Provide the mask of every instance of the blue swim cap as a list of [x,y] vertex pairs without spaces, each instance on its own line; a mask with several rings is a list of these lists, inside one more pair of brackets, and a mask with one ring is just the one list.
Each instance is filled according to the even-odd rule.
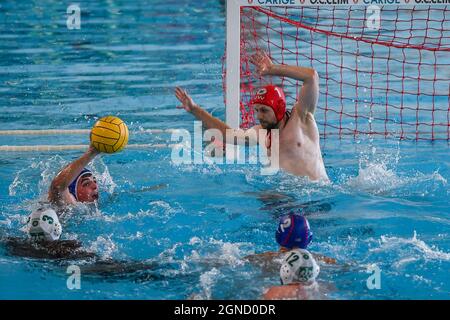
[[311,242],[313,234],[310,229],[310,227],[307,219],[303,216],[295,214],[290,214],[281,217],[278,228],[276,232],[276,240],[280,246],[290,249],[296,247],[302,249],[306,249],[309,243]]
[[74,197],[78,202],[78,199],[76,193],[76,187],[81,177],[88,174],[92,175],[92,171],[86,168],[84,168],[81,172],[72,182],[69,186],[68,188],[70,193],[74,196]]

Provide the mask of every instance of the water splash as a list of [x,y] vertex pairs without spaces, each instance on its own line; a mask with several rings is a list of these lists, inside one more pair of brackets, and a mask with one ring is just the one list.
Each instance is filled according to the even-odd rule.
[[[65,167],[69,162],[60,156],[56,155],[44,160],[37,161],[33,159],[30,165],[16,172],[13,182],[9,186],[9,196],[29,196],[30,190],[35,194],[47,194],[51,182],[61,169]],[[90,166],[94,174],[97,178],[99,185],[109,193],[113,193],[117,186],[113,180],[106,165],[100,157],[92,162]],[[33,186],[37,185],[37,189]]]
[[218,279],[220,275],[220,273],[218,269],[214,268],[200,275],[200,285],[202,289],[202,294],[206,300],[211,300],[212,298],[211,292],[213,287]]
[[176,253],[177,249],[182,247],[182,243],[174,243],[171,248],[166,249],[158,255],[159,261],[166,263],[173,263],[178,261],[176,258]]
[[[417,238],[417,234],[415,230],[412,238],[391,237],[385,236],[381,236],[380,243],[380,247],[369,250],[372,252],[389,251],[396,249],[400,249],[405,246],[408,249],[412,249],[419,255],[416,259],[423,258],[429,260],[450,261],[450,253],[442,251],[435,246],[431,246],[427,245],[424,241]],[[407,258],[409,259],[415,258],[411,256]],[[407,262],[409,261],[404,259],[403,263]],[[401,266],[402,263],[398,262]]]
[[107,193],[112,194],[117,187],[117,186],[109,172],[109,170],[107,166],[103,161],[102,157],[97,157],[92,163],[93,170],[94,174],[96,177],[99,185],[101,189],[106,191]]
[[[9,196],[29,196],[30,191],[33,191],[33,195],[47,192],[52,179],[56,174],[58,170],[64,166],[65,162],[63,158],[57,155],[48,159],[37,161],[33,158],[30,165],[18,171],[9,187]],[[37,184],[37,190],[34,188]]]
[[249,243],[236,243],[224,242],[221,240],[210,239],[208,243],[218,247],[218,251],[213,253],[214,254],[207,255],[207,257],[219,260],[232,267],[234,267],[245,264],[242,258],[245,254],[241,247],[252,245]]
[[177,203],[171,204],[161,200],[149,202],[151,209],[146,210],[140,209],[136,212],[129,212],[124,215],[113,214],[105,215],[102,214],[95,217],[101,220],[112,223],[116,222],[120,222],[134,220],[141,220],[150,217],[160,221],[164,223],[168,222],[172,217],[176,215],[184,212],[183,208]]
[[17,192],[20,190],[27,189],[30,187],[29,184],[28,184],[20,178],[22,174],[26,169],[21,169],[23,170],[18,171],[13,181],[9,186],[9,196],[16,196]]
[[343,186],[345,191],[353,193],[356,190],[371,194],[380,195],[387,194],[401,196],[415,195],[422,196],[435,193],[439,188],[447,186],[447,180],[437,171],[430,174],[424,174],[418,171],[414,175],[402,176],[395,172],[394,169],[389,169],[385,163],[370,163],[364,168],[360,168],[357,177],[349,178]]
[[111,238],[111,235],[108,235],[104,237],[102,236],[98,236],[96,240],[92,242],[88,248],[88,251],[91,251],[96,253],[100,255],[103,259],[108,259],[112,258],[113,254],[117,252],[118,250],[117,246]]
[[405,183],[402,179],[397,176],[393,170],[387,168],[386,163],[370,163],[364,168],[359,168],[358,174],[355,178],[350,178],[347,182],[347,186],[353,189],[360,190],[370,193],[379,194],[384,193],[395,188],[399,187]]
[[[391,194],[399,196],[412,195],[425,195],[447,185],[447,180],[441,176],[438,170],[430,174],[426,174],[419,171],[402,173],[398,169],[401,158],[400,153],[400,141],[396,143],[395,150],[389,149],[381,151],[373,145],[373,141],[371,139],[366,147],[365,145],[359,154],[357,175],[353,177],[342,176],[343,182],[337,187],[346,193],[352,193],[356,190],[371,194],[378,195]],[[418,190],[417,185],[421,185]]]

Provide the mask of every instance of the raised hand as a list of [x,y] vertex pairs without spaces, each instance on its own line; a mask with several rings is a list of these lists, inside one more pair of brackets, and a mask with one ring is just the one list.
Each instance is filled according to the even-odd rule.
[[90,143],[89,149],[88,147],[87,153],[94,156],[98,155],[101,152],[99,151],[91,144]]
[[193,100],[188,94],[185,90],[179,87],[176,87],[175,92],[175,94],[177,98],[182,104],[182,105],[176,107],[179,109],[183,109],[189,112],[191,112],[193,107],[196,105]]
[[271,60],[267,54],[263,51],[262,50],[258,50],[257,52],[250,57],[250,62],[256,66],[256,70],[259,76],[264,76],[268,74],[269,74],[271,68],[272,68],[273,64]]

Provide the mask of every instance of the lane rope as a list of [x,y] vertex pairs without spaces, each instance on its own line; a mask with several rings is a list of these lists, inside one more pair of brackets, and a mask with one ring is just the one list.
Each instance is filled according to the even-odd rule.
[[[36,145],[32,146],[30,145],[18,146],[14,146],[2,145],[0,148],[0,152],[18,152],[41,151],[55,151],[78,150],[86,150],[90,145]],[[149,148],[163,149],[164,148],[183,148],[184,144],[129,144],[126,148],[136,149]]]
[[[0,130],[0,136],[24,135],[58,135],[65,134],[69,135],[88,134],[90,133],[91,129],[47,129],[43,130]],[[168,133],[172,133],[180,131],[180,129],[146,129],[137,131],[131,133],[134,134],[139,134],[146,133],[153,134]]]

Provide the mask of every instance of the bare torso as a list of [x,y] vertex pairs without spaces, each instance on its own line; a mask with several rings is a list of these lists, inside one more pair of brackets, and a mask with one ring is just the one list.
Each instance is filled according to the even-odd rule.
[[[320,138],[317,125],[313,115],[309,112],[304,121],[301,120],[296,109],[294,107],[291,114],[284,127],[280,128],[279,139],[279,164],[282,169],[297,176],[306,176],[315,181],[329,181],[325,168],[320,148]],[[259,125],[254,128],[261,129]]]

